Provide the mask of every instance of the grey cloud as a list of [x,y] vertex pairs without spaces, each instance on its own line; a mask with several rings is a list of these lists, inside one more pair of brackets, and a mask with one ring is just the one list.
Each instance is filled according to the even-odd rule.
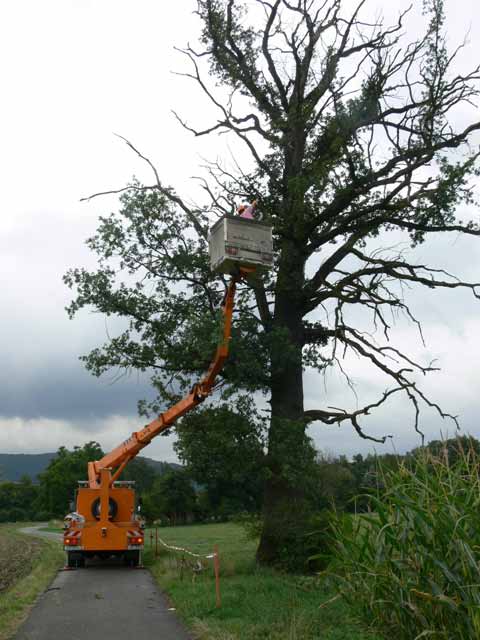
[[42,416],[46,418],[79,420],[91,417],[99,418],[115,414],[135,415],[138,400],[152,397],[153,392],[147,381],[140,381],[133,375],[113,383],[108,382],[108,375],[104,380],[95,378],[80,368],[63,369],[57,366],[51,367],[46,363],[44,367],[38,369],[26,381],[19,378],[3,380],[0,372],[0,415],[7,417],[19,416],[26,419]]

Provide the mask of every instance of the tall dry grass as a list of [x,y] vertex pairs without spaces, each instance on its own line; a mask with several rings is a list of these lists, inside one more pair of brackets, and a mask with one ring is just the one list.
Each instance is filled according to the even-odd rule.
[[480,459],[473,449],[461,451],[454,464],[450,464],[446,452],[435,457],[427,451],[420,452],[415,459],[395,470],[380,471],[382,493],[371,498],[372,514],[353,518],[337,518],[334,523],[338,552],[340,589],[349,602],[376,628],[397,640],[417,640],[421,638],[457,640],[474,640],[480,638]]

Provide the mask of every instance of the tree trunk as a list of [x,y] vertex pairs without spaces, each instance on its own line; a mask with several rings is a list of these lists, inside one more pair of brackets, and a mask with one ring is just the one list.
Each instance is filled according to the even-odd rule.
[[267,459],[267,477],[264,490],[263,515],[263,529],[257,554],[258,563],[271,565],[282,561],[282,554],[296,524],[296,513],[302,502],[301,478],[304,467],[305,448],[308,444],[305,435],[305,426],[303,422],[303,378],[302,357],[303,335],[300,293],[302,289],[304,277],[304,266],[298,247],[292,242],[282,248],[277,285],[271,354],[271,419]]

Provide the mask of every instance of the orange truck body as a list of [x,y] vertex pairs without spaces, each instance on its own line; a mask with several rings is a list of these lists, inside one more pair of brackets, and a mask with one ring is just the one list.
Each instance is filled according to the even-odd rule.
[[80,483],[77,491],[75,511],[67,516],[65,520],[63,541],[68,567],[83,566],[86,558],[95,557],[123,556],[126,563],[134,566],[139,564],[144,542],[143,522],[136,509],[136,501],[133,483],[120,482],[118,478],[128,462],[155,437],[168,428],[177,420],[205,400],[212,391],[216,378],[228,356],[235,291],[238,280],[252,271],[240,268],[238,274],[232,277],[222,307],[224,319],[223,339],[219,345],[211,365],[202,380],[196,384],[188,395],[129,438],[100,460],[88,463],[88,480]]
[[76,513],[83,515],[83,521],[69,524],[64,531],[64,547],[67,553],[67,561],[70,566],[83,566],[87,558],[96,556],[102,558],[118,555],[123,557],[127,564],[137,564],[140,560],[140,552],[143,547],[144,537],[142,521],[135,516],[135,493],[132,486],[123,486],[113,485],[108,491],[108,502],[113,501],[116,506],[113,516],[107,513],[107,518],[97,517],[92,507],[101,503],[101,489],[92,489],[87,486],[80,486],[77,492]]

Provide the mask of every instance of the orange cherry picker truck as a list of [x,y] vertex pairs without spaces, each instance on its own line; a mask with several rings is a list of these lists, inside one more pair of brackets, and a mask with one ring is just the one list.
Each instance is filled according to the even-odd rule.
[[222,310],[224,318],[223,339],[219,345],[213,360],[205,376],[192,389],[188,395],[129,438],[112,451],[99,460],[88,463],[88,481],[80,481],[76,499],[76,511],[66,517],[64,532],[64,548],[67,554],[67,566],[78,567],[84,566],[86,558],[95,557],[123,556],[126,563],[135,566],[139,564],[144,541],[143,521],[136,511],[136,500],[132,482],[118,481],[119,476],[129,461],[155,437],[170,427],[178,419],[204,401],[211,393],[217,376],[228,356],[234,300],[236,285],[242,274],[241,268],[240,275],[233,276],[227,290]]
[[122,556],[127,564],[134,566],[139,564],[144,542],[144,527],[143,520],[136,510],[136,498],[132,482],[119,481],[119,476],[129,461],[155,437],[173,425],[175,421],[200,404],[211,394],[216,378],[228,356],[236,284],[242,278],[252,276],[253,272],[271,266],[273,257],[272,248],[272,231],[269,226],[250,220],[226,216],[218,221],[212,229],[209,240],[212,270],[233,274],[223,302],[223,336],[207,373],[192,389],[189,394],[98,461],[88,462],[88,481],[80,481],[77,491],[75,511],[65,517],[63,544],[67,555],[67,565],[71,567],[84,567],[86,557]]

